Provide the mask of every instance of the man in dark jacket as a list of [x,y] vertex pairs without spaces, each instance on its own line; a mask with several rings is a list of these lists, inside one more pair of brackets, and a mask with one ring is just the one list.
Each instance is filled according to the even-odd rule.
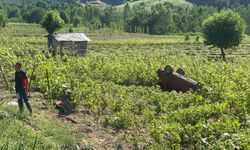
[[27,87],[28,89],[28,79],[25,72],[22,70],[22,66],[21,63],[16,63],[15,68],[16,69],[15,76],[15,80],[14,78],[15,84],[16,94],[17,96],[20,113],[21,112],[23,111],[23,101],[24,101],[31,115],[32,113],[32,109],[30,104],[29,101],[27,94],[28,91]]

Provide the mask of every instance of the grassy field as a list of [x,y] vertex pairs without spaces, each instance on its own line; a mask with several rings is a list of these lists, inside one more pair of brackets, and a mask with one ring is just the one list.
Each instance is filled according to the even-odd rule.
[[[46,32],[37,25],[17,24],[9,24],[6,29],[0,30],[0,61],[4,68],[4,75],[9,79],[14,75],[13,64],[17,61],[22,61],[25,69],[30,77],[34,65],[39,64],[35,71],[36,77],[31,86],[37,91],[31,93],[31,99],[34,110],[34,115],[30,116],[26,114],[19,115],[16,107],[9,106],[7,102],[16,101],[12,94],[4,88],[4,82],[1,82],[0,107],[0,130],[6,132],[1,132],[0,141],[0,149],[60,149],[135,149],[249,149],[250,141],[250,111],[249,107],[250,103],[250,38],[246,37],[244,42],[239,48],[227,50],[228,61],[224,62],[219,59],[219,49],[204,46],[202,37],[199,42],[195,42],[196,35],[191,36],[189,41],[185,41],[185,35],[169,35],[163,36],[139,34],[117,33],[111,33],[105,30],[92,32],[76,27],[75,31],[84,31],[92,40],[89,46],[89,50],[84,57],[71,55],[57,56],[53,58],[46,48]],[[157,84],[158,80],[156,72],[159,68],[163,68],[169,63],[176,69],[180,67],[184,68],[187,76],[200,82],[204,86],[200,91],[184,93],[170,92],[162,92]],[[47,80],[44,73],[48,68],[51,87],[50,96],[56,100],[65,95],[65,85],[70,85],[72,103],[76,106],[77,112],[68,116],[59,116],[48,98]],[[59,31],[65,32],[66,28]]]
[[76,141],[78,141],[77,137],[71,136],[71,132],[70,127],[62,124],[59,119],[55,120],[56,116],[56,112],[49,112],[45,106],[43,105],[41,100],[39,101],[40,96],[33,94],[32,99],[32,104],[35,109],[35,113],[33,116],[29,116],[26,112],[21,115],[18,113],[18,109],[14,106],[8,105],[9,102],[15,102],[16,100],[13,95],[5,91],[1,87],[1,100],[8,100],[1,106],[0,115],[0,129],[1,133],[0,142],[0,148],[8,150],[17,149],[33,149],[31,150],[40,149],[69,149],[77,145]]

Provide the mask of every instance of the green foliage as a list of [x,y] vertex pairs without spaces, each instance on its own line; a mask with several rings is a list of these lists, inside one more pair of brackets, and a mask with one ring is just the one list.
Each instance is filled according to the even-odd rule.
[[49,34],[53,34],[54,32],[58,30],[64,26],[64,22],[61,18],[58,12],[53,11],[49,11],[51,12],[48,12],[41,23],[42,27],[46,29],[46,30]]
[[8,13],[8,18],[16,18],[20,17],[20,10],[16,7],[10,7]]
[[195,42],[199,43],[200,41],[200,36],[198,34],[195,39]]
[[215,14],[204,21],[203,26],[203,31],[205,40],[205,44],[210,45],[212,45],[219,48],[223,50],[223,49],[232,48],[238,46],[242,41],[244,37],[245,27],[245,23],[241,17],[236,13],[231,10],[223,10],[222,12],[218,13]]
[[163,35],[168,33],[175,32],[175,27],[173,19],[172,11],[170,10],[166,10],[161,7],[158,7],[153,9],[152,17],[149,20],[149,33],[154,34],[163,34]]
[[[40,66],[38,72],[44,72],[44,67],[49,67],[52,86],[52,94],[57,97],[63,91],[59,90],[63,83],[69,82],[68,77],[69,75],[74,84],[73,96],[75,100],[79,101],[88,109],[93,113],[104,119],[103,123],[105,127],[111,127],[118,130],[130,129],[136,124],[141,125],[149,130],[150,136],[154,147],[165,147],[167,144],[169,149],[180,148],[193,149],[192,142],[198,147],[202,149],[207,148],[205,142],[210,143],[212,148],[221,147],[227,147],[226,143],[235,137],[230,135],[236,134],[240,144],[234,140],[232,140],[232,145],[236,145],[242,148],[246,145],[245,136],[240,132],[249,127],[238,126],[245,123],[247,111],[245,107],[247,104],[247,92],[249,88],[248,76],[249,64],[247,59],[241,59],[235,62],[222,63],[209,61],[205,58],[201,57],[194,57],[175,53],[182,47],[176,48],[170,53],[169,47],[165,49],[157,48],[157,45],[153,45],[154,51],[143,50],[144,46],[135,46],[128,49],[120,45],[121,49],[117,49],[116,45],[108,45],[110,50],[99,52],[90,52],[86,57],[82,58],[68,57],[67,62],[63,62],[60,58],[54,59],[49,59],[44,66]],[[184,65],[187,76],[195,79],[208,87],[208,90],[204,89],[196,93],[188,93],[184,94],[163,92],[154,86],[158,81],[155,71],[159,68],[163,67],[167,64],[172,64],[176,66]],[[36,85],[40,85],[41,89],[46,89],[46,81],[42,76],[38,78]],[[193,135],[193,142],[190,141],[186,132],[181,124],[184,124],[185,128],[189,134]],[[223,133],[229,133],[230,137],[228,140],[224,140]],[[236,94],[238,90],[242,94]],[[219,73],[221,78],[216,77]],[[104,46],[100,45],[97,49]],[[199,140],[204,138],[204,141]]]
[[246,5],[250,4],[250,2],[247,0],[187,0],[187,1],[197,5],[209,5],[220,8],[220,9],[226,7],[228,7],[234,5],[240,5],[238,4]]
[[206,18],[208,16],[214,13],[216,10],[212,8],[200,7],[189,8],[189,7],[185,8],[176,6],[172,6],[167,3],[165,4],[158,5],[154,6],[149,7],[151,8],[137,7],[133,8],[130,13],[131,15],[129,18],[125,19],[126,25],[125,23],[125,27],[126,31],[131,32],[141,32],[155,34],[165,34],[177,32],[191,32],[200,31],[201,29],[202,20]]
[[[166,34],[178,32],[179,33],[198,32],[202,32],[202,21],[209,16],[218,11],[220,7],[224,7],[224,3],[229,3],[225,1],[230,1],[230,8],[233,9],[241,15],[241,17],[245,19],[247,23],[247,33],[250,33],[250,5],[231,5],[237,2],[233,0],[221,0],[214,2],[221,6],[216,7],[200,6],[191,6],[181,0],[162,0],[158,1],[148,0],[146,2],[140,1],[129,3],[116,7],[106,6],[101,8],[95,5],[90,4],[85,1],[81,1],[87,3],[85,6],[76,1],[65,1],[61,2],[57,1],[48,2],[43,0],[38,0],[34,1],[22,1],[23,6],[18,3],[11,5],[3,4],[2,9],[6,14],[11,14],[11,21],[19,22],[23,21],[28,22],[40,22],[40,17],[38,17],[34,14],[33,20],[37,21],[27,21],[30,15],[30,11],[38,8],[43,9],[43,13],[49,10],[55,10],[60,11],[60,16],[66,24],[73,22],[75,16],[79,16],[83,22],[82,24],[87,28],[92,30],[105,28],[109,28],[113,30],[139,33],[162,34]],[[211,0],[208,5],[213,5]],[[185,5],[178,5],[178,3],[182,3]],[[240,2],[241,4],[245,4],[244,2]],[[198,1],[194,3],[199,3]]]
[[32,10],[31,11],[27,17],[26,20],[28,23],[40,23],[45,15],[45,13],[44,9],[40,8],[35,8]]
[[131,127],[132,123],[132,119],[129,113],[125,112],[118,112],[115,116],[111,117],[105,119],[104,124],[105,128],[106,127],[110,126],[117,130],[125,129],[129,129],[127,128]]
[[[69,129],[55,121],[42,120],[36,119],[30,119],[23,117],[19,116],[16,118],[1,118],[0,127],[0,131],[4,131],[5,132],[0,132],[0,149],[8,150],[17,149],[39,149],[43,150],[48,149],[63,149],[64,147],[71,146],[71,148],[74,143],[74,137],[70,136],[69,138]],[[41,130],[38,132],[34,132],[35,128],[37,129],[35,130]],[[12,111],[12,115],[16,115]],[[33,125],[31,126],[27,125],[29,124]],[[49,139],[47,138],[50,137]]]
[[64,20],[65,24],[68,24],[70,20],[69,16],[68,15],[65,11],[60,11],[60,17]]
[[205,43],[209,45],[212,45],[217,47],[227,49],[225,48],[230,48],[238,46],[242,41],[244,37],[245,25],[245,24],[241,17],[236,13],[230,10],[226,10],[219,13],[215,14],[204,21],[203,25],[204,27],[203,31],[205,39]]
[[117,20],[117,16],[118,18],[117,14],[118,14],[116,9],[112,7],[108,7],[104,10],[104,14],[101,18],[102,22],[108,27],[112,27],[110,26],[115,23]]
[[236,12],[238,12],[245,21],[247,26],[247,33],[250,34],[250,5],[246,6],[244,6],[238,5],[234,8]]
[[[249,113],[250,81],[250,72],[249,55],[243,55],[247,58],[242,57],[238,57],[226,62],[209,60],[210,50],[203,54],[198,54],[202,51],[195,51],[196,47],[201,48],[203,52],[207,48],[202,45],[183,42],[184,36],[148,36],[144,35],[140,39],[137,34],[135,39],[131,34],[113,38],[97,35],[101,40],[94,40],[89,46],[90,50],[84,57],[66,56],[56,56],[53,59],[47,50],[41,51],[37,50],[43,49],[46,42],[45,38],[38,38],[32,35],[24,37],[22,32],[18,34],[17,38],[13,38],[9,33],[14,34],[7,31],[4,35],[0,37],[1,47],[0,52],[1,62],[8,76],[13,75],[13,65],[17,60],[22,60],[24,68],[30,73],[35,62],[39,64],[35,72],[37,78],[33,82],[33,86],[46,95],[47,93],[47,82],[45,76],[45,70],[48,69],[52,96],[57,99],[64,95],[64,90],[63,86],[66,83],[70,84],[73,102],[79,106],[82,110],[86,110],[92,115],[97,116],[96,124],[101,123],[110,130],[116,129],[125,134],[128,144],[130,135],[138,137],[134,142],[140,144],[147,149],[249,149],[249,132],[250,134]],[[196,80],[205,85],[200,91],[183,93],[171,92],[162,92],[157,85],[159,80],[156,73],[159,68],[164,68],[168,63],[177,68],[181,67],[185,69],[186,76]],[[71,138],[64,128],[59,128],[56,123],[51,129],[52,124],[41,122],[39,127],[43,130],[46,130],[44,137],[51,137],[50,140],[59,141],[55,143],[66,143]],[[25,140],[28,146],[35,143],[35,140]],[[9,136],[1,132],[1,138],[6,140]],[[63,139],[55,132],[62,132]],[[24,29],[34,25],[23,25]],[[191,42],[196,38],[190,34]],[[16,30],[10,24],[10,31]],[[46,149],[55,149],[53,146]],[[245,48],[243,53],[249,50]],[[14,132],[18,138],[17,132]],[[8,127],[5,123],[3,126]],[[21,26],[17,26],[20,30]]]
[[37,0],[36,7],[40,7],[45,9],[49,6],[48,5],[45,1],[41,0],[39,0],[38,2]]
[[108,4],[113,5],[121,4],[126,0],[101,0],[104,2]]
[[185,39],[185,41],[189,41],[190,39],[190,38],[189,34],[186,34]]
[[2,14],[0,14],[0,28],[2,28],[6,27],[7,21],[6,17]]
[[79,16],[75,16],[77,17],[74,17],[73,22],[73,27],[78,27],[80,25],[81,21],[81,20]]
[[123,15],[123,19],[125,20],[130,17],[131,13],[130,10],[131,12],[131,8],[129,4],[127,3],[124,8]]
[[[17,1],[9,7],[9,3],[3,3],[2,9],[7,15],[13,12],[12,10],[18,8],[20,17],[11,18],[11,21],[19,22],[23,21],[27,22],[27,17],[30,13],[30,11],[38,7],[46,11],[50,10],[65,11],[69,17],[70,23],[73,23],[73,18],[78,15],[83,21],[83,25],[89,29],[93,30],[94,29],[109,28],[113,30],[141,33],[162,34],[189,32],[202,32],[202,21],[206,18],[219,10],[223,7],[229,7],[239,13],[247,22],[247,33],[250,33],[250,28],[249,15],[250,5],[246,5],[250,2],[246,2],[243,0],[229,0],[203,1],[191,0],[193,3],[213,5],[216,7],[208,6],[192,6],[182,0],[158,0],[160,1],[147,0],[146,2],[140,1],[133,2],[125,1],[129,3],[116,7],[108,7],[106,6],[101,8],[95,5],[89,4],[86,1],[80,1],[88,4],[82,5],[76,1],[53,1],[49,2],[44,0],[26,0],[21,2]],[[67,25],[68,23],[68,19],[60,14],[60,15]],[[183,3],[183,6],[178,4]],[[24,18],[21,21],[20,18]]]
[[61,8],[61,6],[59,2],[57,1],[52,1],[54,2],[50,3],[50,8],[53,10],[60,10]]
[[73,33],[74,32],[73,27],[74,26],[70,25],[68,31],[69,33]]

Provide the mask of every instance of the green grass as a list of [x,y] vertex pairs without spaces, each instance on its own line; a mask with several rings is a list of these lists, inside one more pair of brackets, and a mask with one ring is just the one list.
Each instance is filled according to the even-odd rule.
[[[34,105],[35,115],[31,116],[26,112],[23,114],[19,114],[18,109],[12,106],[8,106],[6,102],[1,108],[0,115],[0,149],[8,150],[19,149],[33,149],[33,150],[37,149],[41,150],[54,149],[68,149],[66,148],[74,147],[76,143],[75,144],[76,138],[73,136],[68,136],[71,134],[70,128],[64,125],[57,120],[54,120],[50,117],[46,116],[45,111],[36,109],[39,108]],[[41,111],[38,116],[36,111]]]

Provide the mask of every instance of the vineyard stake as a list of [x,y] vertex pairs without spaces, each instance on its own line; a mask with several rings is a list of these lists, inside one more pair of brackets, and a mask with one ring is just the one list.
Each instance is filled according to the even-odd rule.
[[49,78],[48,69],[46,67],[46,75],[47,81],[48,91],[48,95],[49,99],[51,99],[50,88]]
[[0,71],[3,79],[6,85],[6,88],[9,89],[9,86],[4,73],[3,70],[1,63],[0,65]]
[[32,81],[33,75],[34,77],[34,72],[37,66],[37,65],[36,63],[33,67],[32,74],[31,73],[31,78],[30,82],[28,86],[28,96],[30,96],[30,89]]
[[199,148],[197,148],[193,139],[193,137],[187,130],[185,124],[181,122],[180,124],[184,130],[184,131],[187,135],[190,143],[192,144],[194,149],[196,150]]

